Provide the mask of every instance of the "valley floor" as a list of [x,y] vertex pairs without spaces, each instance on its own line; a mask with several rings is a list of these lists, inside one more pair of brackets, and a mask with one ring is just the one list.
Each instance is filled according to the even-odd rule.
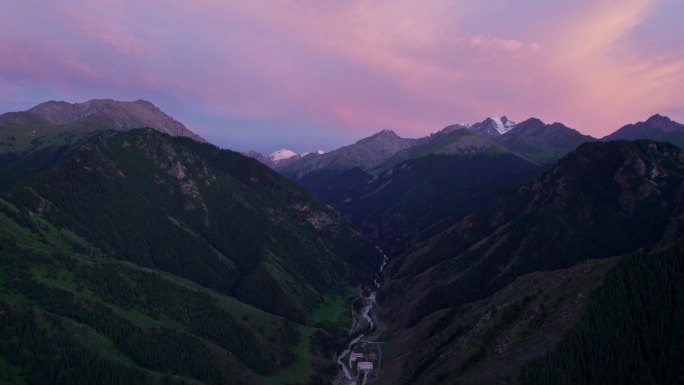
[[[352,322],[348,335],[353,338],[349,343],[346,349],[337,356],[338,374],[333,385],[348,385],[367,384],[376,380],[380,372],[382,361],[382,344],[381,337],[384,331],[384,327],[377,317],[376,291],[380,288],[380,281],[384,268],[388,261],[387,256],[383,254],[383,262],[380,267],[378,277],[374,282],[374,287],[368,288],[360,287],[358,297],[351,306]],[[368,365],[369,369],[359,369],[359,365]],[[360,307],[354,306],[357,302],[362,305]]]

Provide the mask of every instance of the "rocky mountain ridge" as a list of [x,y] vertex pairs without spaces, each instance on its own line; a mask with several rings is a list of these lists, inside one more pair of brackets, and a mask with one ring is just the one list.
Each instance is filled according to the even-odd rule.
[[141,99],[134,101],[119,101],[111,99],[94,99],[81,103],[70,103],[62,101],[50,101],[42,103],[25,111],[8,113],[0,115],[0,126],[55,126],[66,127],[72,130],[115,130],[120,131],[148,127],[170,135],[188,137],[200,142],[207,142],[204,138],[191,131],[184,125],[162,111],[152,103]]
[[614,140],[649,139],[671,142],[684,149],[684,125],[674,121],[667,117],[656,113],[645,121],[626,125],[614,132],[602,138],[603,141]]
[[357,167],[364,169],[371,169],[377,166],[402,149],[409,148],[419,140],[399,137],[393,130],[383,130],[369,137],[360,140],[353,144],[322,154],[314,153],[303,157],[282,167],[277,167],[278,171],[292,179],[298,179],[310,173],[322,170],[344,171]]

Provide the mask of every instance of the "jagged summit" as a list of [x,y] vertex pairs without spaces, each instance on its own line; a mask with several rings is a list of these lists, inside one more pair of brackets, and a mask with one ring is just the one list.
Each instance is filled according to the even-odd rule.
[[382,129],[378,134],[390,135],[394,136],[398,136],[393,130],[389,129]]
[[396,134],[393,130],[388,129],[384,129],[368,137],[358,140],[355,144],[365,144],[373,142],[384,141],[392,141],[401,140],[402,138]]
[[495,138],[506,133],[515,127],[516,123],[510,120],[505,116],[499,116],[495,117],[489,117],[482,121],[470,124],[471,123],[461,123],[449,126],[443,129],[442,132],[450,132],[459,129],[466,128],[483,136],[490,138]]

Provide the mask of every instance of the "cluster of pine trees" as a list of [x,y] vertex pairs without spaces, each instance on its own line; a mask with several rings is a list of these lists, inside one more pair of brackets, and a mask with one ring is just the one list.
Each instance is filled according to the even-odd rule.
[[[22,368],[22,374],[30,374],[29,383],[97,383],[97,371],[119,376],[124,383],[139,384],[158,383],[158,373],[168,373],[166,383],[176,383],[175,376],[217,384],[234,382],[228,380],[245,371],[239,367],[244,365],[256,373],[269,374],[290,365],[294,359],[290,350],[299,340],[297,329],[286,320],[268,333],[268,340],[257,338],[253,331],[240,324],[208,294],[173,283],[157,273],[147,272],[118,263],[86,263],[58,252],[48,255],[18,247],[12,239],[3,235],[0,239],[0,291],[5,294],[0,299],[0,337],[3,341],[0,354],[10,365]],[[112,352],[106,354],[85,348],[95,334],[111,343]],[[122,311],[156,320],[157,326],[144,327],[122,315]],[[91,335],[81,342],[75,330]],[[227,357],[231,352],[234,356],[228,363]],[[123,362],[111,357],[122,356]],[[82,374],[78,381],[70,381]]]
[[604,284],[593,295],[585,315],[580,323],[550,354],[529,364],[522,373],[521,382],[529,385],[576,384],[671,384],[684,383],[684,366],[681,361],[684,356],[684,266],[684,243],[680,243],[668,250],[655,255],[637,254],[624,257],[607,275]]

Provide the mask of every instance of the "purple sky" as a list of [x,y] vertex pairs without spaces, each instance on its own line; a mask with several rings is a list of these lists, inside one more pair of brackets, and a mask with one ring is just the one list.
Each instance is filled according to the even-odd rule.
[[519,121],[534,115],[548,122],[559,121],[593,136],[602,136],[627,123],[645,119],[657,111],[684,122],[684,0],[499,0],[481,1],[459,0],[270,0],[219,1],[131,0],[0,0],[0,112],[22,110],[49,99],[78,102],[93,98],[148,99],[204,137],[221,146],[240,150],[250,148],[267,153],[285,146],[301,152],[321,148],[329,150],[388,127],[403,136],[421,136],[456,122],[470,122],[500,114]]

